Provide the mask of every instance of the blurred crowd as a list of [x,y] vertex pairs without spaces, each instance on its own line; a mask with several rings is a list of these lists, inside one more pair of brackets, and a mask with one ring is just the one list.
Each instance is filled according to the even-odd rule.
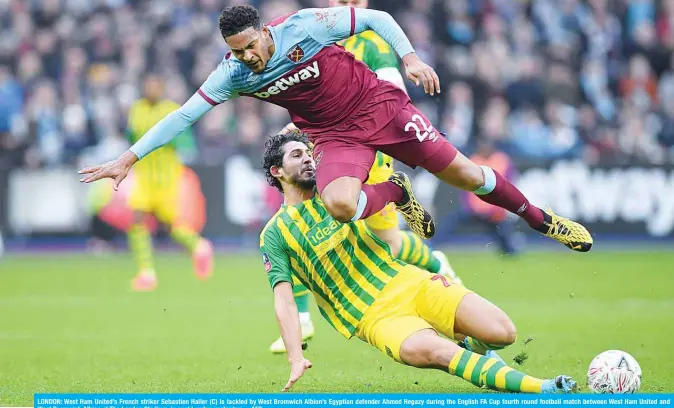
[[[674,0],[370,0],[370,7],[389,11],[405,30],[422,59],[437,69],[444,90],[438,98],[424,95],[421,89],[409,86],[411,97],[438,127],[460,148],[470,152],[480,142],[490,143],[518,160],[549,160],[574,157],[593,163],[604,161],[623,163],[674,163]],[[0,168],[78,165],[114,158],[129,146],[124,137],[128,109],[140,95],[145,74],[161,74],[167,82],[166,96],[180,103],[188,99],[228,51],[217,28],[217,17],[225,5],[247,3],[258,6],[265,21],[300,8],[327,6],[327,0],[0,0]],[[248,98],[241,98],[212,110],[195,128],[200,154],[191,160],[207,164],[219,163],[235,152],[258,157],[265,136],[283,127],[289,117],[283,109]]]

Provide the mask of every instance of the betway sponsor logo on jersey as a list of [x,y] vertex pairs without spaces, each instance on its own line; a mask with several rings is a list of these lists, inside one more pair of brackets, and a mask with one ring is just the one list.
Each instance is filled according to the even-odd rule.
[[273,95],[277,95],[295,85],[305,80],[318,78],[320,74],[319,66],[316,60],[312,64],[304,68],[293,74],[278,80],[271,86],[266,89],[266,90],[254,93],[256,97],[264,99],[268,98]]

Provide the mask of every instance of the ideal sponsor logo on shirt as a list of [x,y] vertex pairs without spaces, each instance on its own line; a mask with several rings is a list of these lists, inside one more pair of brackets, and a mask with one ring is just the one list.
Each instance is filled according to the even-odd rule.
[[320,222],[312,227],[307,233],[307,237],[311,244],[315,246],[319,244],[327,239],[336,231],[342,226],[345,225],[336,221],[331,217]]

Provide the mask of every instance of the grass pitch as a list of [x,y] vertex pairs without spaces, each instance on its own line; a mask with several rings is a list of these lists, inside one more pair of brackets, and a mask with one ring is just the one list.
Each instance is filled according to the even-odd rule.
[[[128,284],[136,269],[128,254],[106,256],[49,254],[38,256],[8,256],[0,260],[0,406],[31,406],[34,392],[109,392],[138,393],[161,392],[278,392],[288,379],[287,358],[271,355],[266,349],[277,336],[271,293],[258,255],[225,254],[217,257],[216,272],[211,281],[199,282],[192,275],[190,258],[179,254],[158,254],[159,289],[152,293],[131,293]],[[569,373],[583,384],[588,363],[597,353],[609,349],[622,349],[632,354],[643,367],[642,392],[674,392],[674,354],[672,348],[674,333],[674,252],[602,252],[583,254],[565,252],[528,254],[513,260],[490,253],[450,254],[450,259],[466,285],[503,308],[518,326],[519,342],[500,354],[510,363],[524,350],[529,357],[519,369],[540,378]],[[481,391],[466,382],[437,371],[426,371],[398,365],[370,346],[355,339],[348,341],[330,328],[312,305],[317,334],[305,354],[315,365],[295,387],[294,392],[377,392],[458,393]]]

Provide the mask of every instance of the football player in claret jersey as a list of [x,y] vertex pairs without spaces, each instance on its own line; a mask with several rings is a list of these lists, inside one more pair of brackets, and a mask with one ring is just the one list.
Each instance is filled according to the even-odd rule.
[[[400,229],[394,203],[389,203],[379,212],[365,219],[366,224],[375,234],[389,245],[393,254],[399,259],[407,263],[412,264],[433,273],[441,273],[455,280],[458,279],[444,254],[440,251],[432,251],[418,235]],[[407,93],[404,81],[400,73],[398,60],[395,52],[388,43],[372,30],[367,30],[338,43],[354,56],[358,60],[364,62],[379,78],[396,86]],[[379,151],[369,172],[366,184],[372,185],[386,182],[394,172],[393,158]],[[329,0],[329,5],[333,7],[346,6],[368,8],[368,0]]]
[[515,327],[507,315],[500,309],[458,283],[449,282],[443,275],[433,274],[393,258],[388,245],[375,236],[362,222],[340,223],[329,214],[324,203],[316,193],[315,165],[305,137],[297,132],[274,136],[268,140],[263,160],[268,181],[284,193],[284,204],[263,229],[260,238],[262,262],[273,291],[276,316],[288,354],[290,365],[290,378],[283,391],[287,391],[312,365],[303,355],[301,326],[292,288],[294,277],[312,292],[322,315],[334,329],[348,339],[354,336],[370,344],[398,362],[420,368],[435,368],[463,378],[477,386],[512,392],[543,393],[572,392],[576,383],[567,376],[561,375],[551,380],[543,380],[526,375],[507,366],[499,358],[490,357],[486,351],[511,345],[516,339]]
[[371,29],[384,39],[402,59],[408,77],[432,96],[441,91],[439,80],[434,70],[420,60],[401,28],[388,13],[369,9],[346,7],[301,10],[263,25],[255,8],[245,5],[225,8],[219,19],[219,28],[231,51],[192,97],[179,109],[160,122],[117,160],[81,170],[83,183],[106,177],[113,178],[115,187],[122,181],[133,164],[183,131],[218,104],[240,96],[251,97],[284,107],[289,111],[292,122],[310,137],[315,147],[317,189],[329,213],[340,223],[369,218],[392,202],[414,232],[425,238],[434,236],[435,227],[432,217],[415,202],[403,202],[403,193],[409,179],[401,176],[373,185],[363,184],[379,151],[413,167],[421,166],[448,184],[473,192],[483,200],[519,215],[534,229],[577,251],[589,251],[594,240],[582,225],[532,205],[518,189],[493,169],[473,163],[437,132],[426,116],[412,104],[406,93],[396,86],[378,78],[367,66],[335,43]]
[[[400,229],[398,218],[394,203],[389,203],[383,209],[364,220],[373,233],[388,244],[396,258],[419,267],[433,273],[440,273],[454,281],[460,281],[443,251],[434,251],[415,233]],[[379,78],[391,83],[406,92],[405,84],[399,69],[399,64],[394,50],[375,31],[367,30],[338,43],[342,46],[358,60],[364,62]],[[303,340],[310,340],[314,335],[314,328],[309,312],[310,293],[300,284],[296,282],[294,289],[302,326]],[[387,181],[394,174],[394,163],[391,157],[378,151],[367,178],[366,184],[373,185]],[[367,0],[330,0],[328,4],[332,7],[340,6],[367,7]],[[270,351],[275,354],[286,352],[282,339],[278,337],[270,346]],[[283,131],[298,130],[291,122]]]

